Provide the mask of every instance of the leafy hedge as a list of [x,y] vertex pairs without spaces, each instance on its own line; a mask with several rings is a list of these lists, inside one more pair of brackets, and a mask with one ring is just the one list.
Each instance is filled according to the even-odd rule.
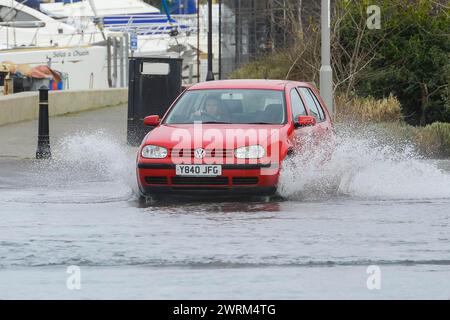
[[423,125],[438,121],[450,122],[450,94],[448,93],[450,80],[450,7],[433,0],[381,0],[376,3],[381,7],[382,23],[380,30],[367,30],[362,43],[355,42],[354,26],[353,21],[356,17],[366,16],[366,12],[362,11],[359,4],[350,4],[345,8],[353,13],[345,16],[340,26],[340,37],[338,41],[350,52],[359,44],[362,50],[373,43],[380,43],[376,48],[376,55],[365,70],[361,72],[356,87],[356,94],[360,96],[366,96],[370,95],[380,99],[392,93],[398,98],[401,103],[403,113],[407,122],[416,125]]

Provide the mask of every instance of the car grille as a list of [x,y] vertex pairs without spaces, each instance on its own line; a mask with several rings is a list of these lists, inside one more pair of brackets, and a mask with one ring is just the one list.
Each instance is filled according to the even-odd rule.
[[228,187],[215,187],[213,188],[205,186],[198,186],[194,187],[190,186],[185,187],[181,186],[176,186],[178,187],[174,187],[171,189],[178,191],[193,191],[191,190],[200,191],[212,191],[210,190],[219,191],[225,191],[229,190]]
[[168,180],[167,177],[145,177],[145,181],[147,184],[162,185],[166,185],[168,184]]
[[172,184],[175,185],[228,185],[228,178],[226,177],[173,177],[172,180]]
[[[191,186],[228,186],[228,177],[190,177],[176,176],[171,178],[172,184],[178,186],[188,185]],[[232,177],[232,184],[237,186],[244,185],[257,185],[259,181],[258,177]],[[168,185],[168,177],[156,177],[147,176],[145,178],[145,182],[150,185]]]
[[[208,158],[227,158],[234,157],[234,150],[230,149],[206,149],[205,152],[205,157]],[[195,154],[195,149],[172,149],[171,152],[171,156],[177,158],[194,158]]]
[[234,177],[232,180],[233,185],[254,185],[258,184],[259,180],[258,177]]

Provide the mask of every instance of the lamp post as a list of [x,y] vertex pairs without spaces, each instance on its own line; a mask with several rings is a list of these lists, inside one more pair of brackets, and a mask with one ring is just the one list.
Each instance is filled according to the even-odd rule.
[[212,38],[212,0],[208,0],[208,67],[207,65],[208,70],[206,78],[206,81],[210,81],[214,80],[213,67],[213,54],[212,49],[213,51]]
[[320,91],[321,95],[325,102],[328,108],[332,116],[333,114],[333,77],[331,65],[331,55],[330,32],[330,27],[331,23],[330,18],[330,0],[321,0],[321,58],[322,62],[320,70]]
[[222,0],[218,0],[219,12],[219,17],[218,36],[219,40],[218,61],[218,68],[219,80],[222,79]]

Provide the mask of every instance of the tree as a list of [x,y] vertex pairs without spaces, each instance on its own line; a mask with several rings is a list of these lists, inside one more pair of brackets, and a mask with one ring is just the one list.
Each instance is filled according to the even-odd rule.
[[[382,10],[384,18],[381,32],[378,35],[374,33],[365,39],[369,41],[380,41],[379,46],[375,49],[376,54],[365,71],[355,83],[355,92],[361,95],[372,95],[379,98],[388,96],[391,92],[397,96],[402,104],[403,113],[408,123],[424,125],[436,121],[450,121],[448,109],[445,99],[449,84],[448,78],[450,43],[450,9],[433,0],[396,0],[395,2],[385,3]],[[344,38],[350,42],[355,37],[347,34]],[[344,27],[341,33],[352,33]]]

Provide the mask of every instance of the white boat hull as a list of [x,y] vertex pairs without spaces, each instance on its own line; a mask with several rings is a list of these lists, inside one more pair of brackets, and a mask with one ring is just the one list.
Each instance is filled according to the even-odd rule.
[[98,46],[83,46],[81,47],[59,48],[30,48],[7,50],[0,51],[0,62],[9,61],[19,64],[27,64],[33,67],[41,65],[48,65],[55,70],[67,74],[67,80],[64,85],[65,89],[76,90],[108,88],[107,61],[107,52],[106,47]]

